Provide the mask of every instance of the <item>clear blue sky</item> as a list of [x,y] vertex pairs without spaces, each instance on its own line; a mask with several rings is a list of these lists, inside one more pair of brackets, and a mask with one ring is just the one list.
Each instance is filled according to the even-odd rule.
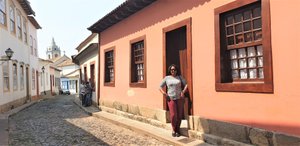
[[75,55],[78,52],[75,49],[84,39],[88,37],[91,33],[87,28],[111,11],[124,2],[126,0],[29,0],[33,9],[36,14],[36,19],[40,25],[41,25],[42,29],[38,30],[38,38],[39,58],[46,58],[46,51],[47,47],[51,44],[52,37],[54,38],[56,43],[61,49],[62,56],[64,50],[67,56]]

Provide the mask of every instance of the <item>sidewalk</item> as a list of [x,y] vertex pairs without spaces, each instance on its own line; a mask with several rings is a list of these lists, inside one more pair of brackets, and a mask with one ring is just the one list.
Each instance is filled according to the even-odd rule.
[[32,101],[16,108],[9,111],[5,113],[0,114],[0,146],[8,146],[9,140],[9,120],[8,120],[10,116],[11,116],[21,111],[22,110],[23,110],[32,105],[40,101],[41,100],[36,100],[38,101]]
[[134,131],[145,135],[150,136],[159,140],[173,145],[194,146],[211,146],[203,141],[189,138],[184,136],[176,137],[172,137],[171,134],[171,130],[168,130],[156,127],[149,124],[148,124],[127,118],[113,114],[112,114],[105,112],[101,112],[98,108],[93,106],[87,107],[82,107],[80,102],[79,100],[75,98],[74,103],[84,110],[84,111],[90,115],[110,122],[123,127],[130,129]]

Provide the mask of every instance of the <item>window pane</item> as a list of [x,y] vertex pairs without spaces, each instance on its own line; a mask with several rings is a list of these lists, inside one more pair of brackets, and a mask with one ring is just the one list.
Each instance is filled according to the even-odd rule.
[[249,32],[244,34],[244,38],[245,42],[251,42],[252,40],[252,32]]
[[235,33],[236,33],[242,32],[242,24],[239,24],[235,25]]
[[243,58],[246,57],[246,53],[245,48],[240,48],[242,49],[238,49],[239,54],[239,58]]
[[243,16],[241,15],[243,14],[239,14],[235,15],[235,23],[240,22],[241,22]]
[[230,37],[228,37],[227,40],[227,45],[233,45],[234,43],[234,37],[232,36]]
[[253,10],[253,18],[261,16],[261,8],[259,7],[254,9]]
[[236,35],[236,44],[243,43],[244,41],[243,34],[239,34],[241,35]]
[[233,69],[237,69],[238,67],[238,61],[236,60],[232,60],[231,63],[231,68]]
[[263,50],[262,45],[258,46],[257,47],[257,54],[258,56],[262,56],[263,54]]
[[245,11],[244,14],[244,20],[247,20],[251,18],[251,11],[249,10],[247,11]]
[[247,48],[248,56],[249,57],[251,57],[256,55],[256,52],[254,47],[249,47]]
[[249,67],[256,67],[256,58],[248,58],[248,63]]
[[227,26],[227,35],[229,35],[233,34],[233,26],[229,26],[228,28]]
[[254,79],[257,78],[257,70],[255,69],[250,69],[249,72],[249,77],[250,79]]
[[232,70],[232,78],[235,79],[239,78],[239,75],[238,70]]
[[253,29],[257,29],[262,27],[261,18],[254,20],[253,21]]
[[251,22],[249,21],[247,22],[245,22],[243,23],[244,27],[244,31],[248,31],[251,30]]
[[243,79],[247,79],[247,69],[242,69],[244,70],[240,70],[240,78]]
[[246,59],[240,59],[239,62],[239,67],[242,68],[246,68],[247,66],[247,64]]
[[254,34],[254,40],[261,40],[262,38],[262,33],[260,29],[259,31],[255,31]]
[[258,67],[263,67],[263,57],[258,57]]
[[262,79],[264,78],[264,73],[263,68],[259,68],[259,78]]
[[230,50],[230,58],[232,59],[236,59],[237,57],[237,51],[235,50]]
[[226,23],[228,25],[229,25],[233,23],[233,16],[229,16],[228,18],[227,16]]

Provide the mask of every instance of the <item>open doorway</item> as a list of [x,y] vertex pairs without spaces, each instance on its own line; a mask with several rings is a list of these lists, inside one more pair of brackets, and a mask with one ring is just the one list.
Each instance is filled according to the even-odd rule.
[[[178,73],[180,73],[186,80],[188,84],[188,92],[184,107],[184,117],[187,118],[188,116],[193,114],[192,104],[191,104],[193,99],[192,92],[192,69],[191,48],[191,19],[187,19],[185,20],[170,26],[166,28],[164,28],[164,57],[165,55],[164,62],[164,76],[166,76],[168,71],[167,69],[171,64],[175,64],[177,65],[179,69]],[[164,98],[164,109],[167,110],[167,103]]]

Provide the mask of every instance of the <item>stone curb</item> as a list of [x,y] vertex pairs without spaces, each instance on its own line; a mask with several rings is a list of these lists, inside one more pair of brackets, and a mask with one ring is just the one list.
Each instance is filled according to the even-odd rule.
[[137,121],[129,119],[124,117],[111,114],[110,113],[102,112],[99,110],[89,111],[97,107],[90,107],[86,108],[81,106],[80,102],[74,98],[73,102],[89,115],[94,117],[99,118],[117,125],[134,131],[154,138],[172,145],[178,146],[187,145],[185,146],[191,145],[206,146],[210,146],[210,145],[200,140],[190,139],[184,136],[176,137],[175,138],[171,136],[171,131],[169,130],[164,129],[160,128],[147,124]]

